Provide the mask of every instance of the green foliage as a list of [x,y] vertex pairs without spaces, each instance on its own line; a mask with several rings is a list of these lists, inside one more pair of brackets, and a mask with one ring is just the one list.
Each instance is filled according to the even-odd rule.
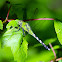
[[[50,60],[54,59],[54,55],[51,49],[50,51],[49,51],[44,48],[38,41],[28,34],[23,37],[23,32],[21,28],[18,32],[19,26],[18,23],[18,21],[17,20],[13,20],[8,23],[6,21],[3,25],[1,20],[0,19],[0,30],[1,28],[0,33],[0,62],[38,62],[42,61],[47,62],[52,61]],[[62,11],[61,13],[62,9],[60,6],[61,6],[60,4],[55,4],[61,2],[60,0],[56,0],[58,1],[60,2],[57,2],[53,0],[49,1],[51,0],[32,0],[34,1],[30,0],[7,0],[8,1],[10,2],[10,4],[6,3],[6,0],[4,0],[0,0],[0,17],[4,18],[5,20],[9,7],[11,6],[9,5],[13,5],[12,6],[9,13],[9,18],[7,19],[14,19],[23,20],[30,19],[45,18],[52,18],[62,20]],[[62,44],[62,38],[61,40],[62,34],[62,22],[58,21],[54,20],[56,21],[50,20],[39,20],[35,21],[26,21],[30,26],[32,30],[36,35],[40,39],[47,45],[49,45],[49,43],[51,43],[53,47],[53,50],[54,48],[57,56],[58,59],[58,57],[62,57],[62,46],[61,47],[60,43]],[[27,45],[27,44],[29,43],[29,49]],[[3,30],[3,26],[4,24],[4,28]],[[58,6],[56,5],[60,5]],[[17,26],[18,28],[16,28]]]
[[[50,49],[50,51],[43,50],[45,51],[38,52],[40,51],[36,52],[38,51],[34,48],[30,48],[28,51],[28,57],[26,61],[27,62],[34,62],[39,61],[37,62],[42,61],[43,61],[47,62],[54,58],[54,55],[51,53],[53,53]],[[47,57],[46,58],[46,56],[47,56]]]
[[13,58],[13,55],[10,47],[3,47],[5,48],[0,48],[0,62],[13,62],[11,61],[15,62]]
[[3,24],[1,20],[0,21],[0,29],[3,30]]
[[59,21],[54,21],[54,23],[55,31],[56,31],[59,42],[62,44],[62,23]]
[[[2,37],[2,43],[3,47],[10,47],[14,57],[14,60],[18,62],[22,62],[20,61],[24,62],[27,56],[27,43],[28,45],[27,41],[23,38],[23,33],[22,29],[18,31],[18,29],[15,29],[14,27],[6,31]],[[13,22],[14,24],[14,21],[9,22],[7,25],[7,28],[10,28],[10,24],[12,26],[14,26]],[[15,25],[17,26],[16,23]],[[22,41],[23,39],[23,43]],[[12,25],[11,23],[12,22]],[[22,44],[21,45],[21,43],[22,43]]]

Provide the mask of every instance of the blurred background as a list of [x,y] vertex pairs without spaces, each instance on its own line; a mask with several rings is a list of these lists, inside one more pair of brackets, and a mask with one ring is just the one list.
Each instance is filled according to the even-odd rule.
[[[15,19],[26,20],[31,19],[44,18],[52,18],[57,19],[62,21],[62,0],[0,0],[0,18],[1,18],[5,19],[7,15],[7,13],[9,9],[10,5],[11,7],[9,14],[9,19]],[[57,58],[58,58],[62,57],[62,47],[59,41],[58,41],[54,26],[54,21],[52,20],[38,20],[34,21],[26,21],[28,24],[29,22],[29,24],[33,31],[36,35],[37,37],[38,35],[39,39],[41,39],[44,43],[50,47],[49,44],[50,43],[51,43],[55,51]],[[30,35],[28,34],[27,33],[25,37],[29,44],[28,47],[28,53],[27,53],[28,55],[26,60],[24,61],[27,62],[42,62],[40,61],[48,62],[54,59],[55,57],[52,50],[49,51],[44,48],[37,40]],[[10,48],[9,47],[5,48],[1,48],[1,41],[0,44],[0,62],[17,62],[15,61],[14,60],[13,55]]]

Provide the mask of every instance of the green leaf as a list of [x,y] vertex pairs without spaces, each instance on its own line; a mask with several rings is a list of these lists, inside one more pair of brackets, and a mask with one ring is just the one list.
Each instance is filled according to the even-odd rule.
[[0,48],[0,62],[8,62],[13,61],[14,62],[13,57],[13,55],[10,47],[6,47],[4,48]]
[[[14,58],[15,61],[20,62],[24,62],[27,56],[27,44],[28,44],[26,40],[25,39],[23,39],[23,33],[22,29],[21,28],[18,32],[18,29],[13,28],[8,30],[7,30],[2,37],[2,43],[3,47],[11,47],[11,50],[13,54]],[[22,38],[23,40],[23,42],[21,45],[22,40]],[[11,24],[10,23],[10,25],[11,25]],[[8,28],[8,25],[7,26]],[[15,31],[16,31],[16,32],[15,33]]]
[[[20,49],[21,53],[20,51],[21,54],[20,55],[21,58],[18,58],[22,60],[17,62],[25,62],[25,60],[27,57],[27,52],[28,46],[27,48],[28,44],[26,40],[25,39],[25,38],[23,38],[23,42]],[[19,54],[18,53],[18,55],[19,55]]]
[[58,45],[57,45],[56,45],[52,48],[54,49],[58,49],[62,47]]
[[0,21],[0,29],[3,30],[3,24],[1,20]]
[[8,29],[10,29],[11,25],[13,27],[18,27],[18,25],[17,21],[13,20],[9,22],[6,27]]
[[58,21],[54,21],[54,25],[57,36],[60,43],[62,44],[62,22]]

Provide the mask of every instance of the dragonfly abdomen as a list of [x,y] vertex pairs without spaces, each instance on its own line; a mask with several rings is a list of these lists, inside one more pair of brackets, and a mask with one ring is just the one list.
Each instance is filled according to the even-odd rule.
[[50,48],[47,48],[49,47],[45,45],[35,34],[31,35],[38,40],[46,49],[50,50]]

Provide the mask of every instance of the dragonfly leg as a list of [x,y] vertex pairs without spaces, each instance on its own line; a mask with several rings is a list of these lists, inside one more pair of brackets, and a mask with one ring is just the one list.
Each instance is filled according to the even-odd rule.
[[23,33],[24,37],[25,36],[25,32],[23,28],[22,27]]
[[19,32],[20,28],[20,26],[18,30]]
[[[25,33],[23,28],[22,27],[23,33],[24,37],[25,35]],[[21,27],[19,26],[19,28],[16,32],[20,30]],[[14,27],[17,28],[18,28],[18,27]]]

